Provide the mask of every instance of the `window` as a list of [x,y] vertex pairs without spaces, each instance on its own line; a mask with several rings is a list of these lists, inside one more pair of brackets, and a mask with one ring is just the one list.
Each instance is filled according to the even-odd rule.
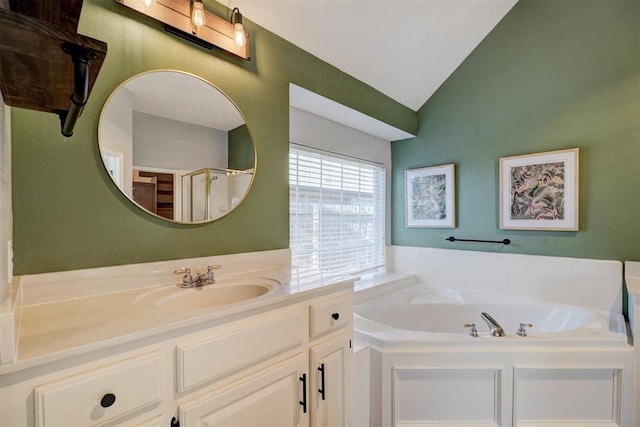
[[384,266],[385,202],[385,169],[381,165],[351,158],[347,158],[332,154],[315,152],[291,144],[289,157],[290,207],[290,245],[293,265],[296,269],[299,278],[311,281],[336,274],[353,273]]

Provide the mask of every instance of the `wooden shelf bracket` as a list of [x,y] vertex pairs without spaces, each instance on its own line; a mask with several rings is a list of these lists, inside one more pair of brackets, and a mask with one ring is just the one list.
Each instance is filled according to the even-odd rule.
[[60,118],[62,134],[67,137],[72,135],[75,124],[83,110],[107,53],[106,43],[77,33],[78,20],[80,16],[83,0],[59,0],[55,1],[43,0],[12,0],[8,2],[0,0],[0,89],[5,104],[9,106],[57,114]]
[[61,129],[63,136],[68,137],[72,136],[74,127],[86,104],[89,94],[89,60],[100,60],[100,54],[95,50],[72,43],[67,42],[62,44],[62,50],[71,56],[74,72],[74,90],[70,97],[70,105],[69,109],[58,112],[61,122]]

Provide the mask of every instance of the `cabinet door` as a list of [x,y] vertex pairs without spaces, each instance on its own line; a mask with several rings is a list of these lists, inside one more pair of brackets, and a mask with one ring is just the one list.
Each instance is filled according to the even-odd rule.
[[310,355],[310,367],[312,380],[310,385],[311,393],[311,427],[340,427],[349,425],[348,412],[348,396],[350,356],[351,352],[349,335],[345,333],[312,347]]
[[180,425],[185,427],[198,426],[212,427],[216,426],[271,427],[292,427],[308,425],[308,403],[306,377],[306,359],[302,354],[279,363],[264,371],[229,387],[209,393],[181,404],[178,409]]

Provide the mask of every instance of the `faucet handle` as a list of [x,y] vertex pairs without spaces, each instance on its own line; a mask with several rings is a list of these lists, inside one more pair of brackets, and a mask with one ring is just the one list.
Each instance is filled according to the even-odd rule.
[[527,332],[525,328],[529,328],[533,327],[533,324],[527,323],[520,323],[517,331],[516,334],[520,336],[525,337],[527,336]]
[[215,276],[213,272],[214,266],[208,266],[207,269],[207,273],[205,273],[204,278],[206,282],[206,284],[211,284],[215,283]]
[[182,287],[189,287],[193,286],[194,282],[193,278],[191,274],[191,270],[189,268],[185,268],[184,273],[185,273],[182,279]]
[[468,334],[473,337],[477,337],[478,335],[478,334],[475,323],[467,323],[463,325],[463,327],[468,328],[469,328],[469,330]]

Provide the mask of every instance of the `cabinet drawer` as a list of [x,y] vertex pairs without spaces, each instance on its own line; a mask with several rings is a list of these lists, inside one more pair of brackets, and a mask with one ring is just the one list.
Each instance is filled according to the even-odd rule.
[[272,356],[301,345],[305,336],[305,321],[302,309],[272,313],[266,316],[257,316],[246,321],[240,321],[221,327],[208,338],[189,343],[177,345],[177,352],[178,392],[182,392],[220,377],[232,374],[240,369],[246,368]]
[[34,391],[35,397],[36,425],[40,427],[48,426],[93,425],[100,424],[156,404],[160,401],[161,362],[159,353],[129,359],[36,387]]
[[341,328],[348,324],[352,316],[353,305],[351,297],[343,297],[313,304],[310,307],[310,334],[312,338]]

